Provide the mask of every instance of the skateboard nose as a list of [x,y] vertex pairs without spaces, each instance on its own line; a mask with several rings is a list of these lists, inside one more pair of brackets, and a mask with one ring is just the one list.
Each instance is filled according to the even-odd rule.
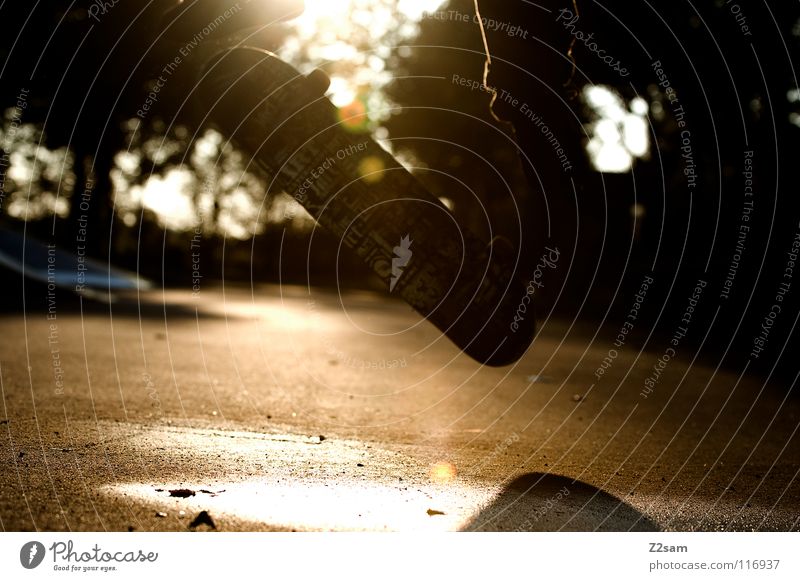
[[305,77],[312,91],[315,95],[323,96],[330,86],[330,79],[328,75],[320,69],[315,69]]

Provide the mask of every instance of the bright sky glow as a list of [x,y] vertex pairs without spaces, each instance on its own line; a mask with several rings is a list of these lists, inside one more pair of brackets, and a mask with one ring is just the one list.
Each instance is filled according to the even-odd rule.
[[620,173],[630,171],[636,158],[645,158],[649,153],[649,128],[647,120],[649,109],[647,102],[638,96],[627,105],[620,96],[607,87],[599,85],[585,87],[583,94],[584,100],[591,110],[595,118],[588,126],[590,137],[587,148],[594,167],[601,172]]

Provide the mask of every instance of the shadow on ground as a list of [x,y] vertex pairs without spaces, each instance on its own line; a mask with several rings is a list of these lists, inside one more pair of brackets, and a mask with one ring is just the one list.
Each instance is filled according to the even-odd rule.
[[591,485],[562,476],[542,473],[528,473],[515,479],[484,509],[474,517],[462,530],[467,531],[596,531],[658,531],[658,527],[653,521],[624,501]]

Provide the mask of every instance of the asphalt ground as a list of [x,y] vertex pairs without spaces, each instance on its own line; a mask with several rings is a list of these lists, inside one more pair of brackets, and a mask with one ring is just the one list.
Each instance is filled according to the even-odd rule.
[[404,304],[377,294],[266,286],[257,288],[204,287],[203,292],[156,290],[105,304],[63,299],[49,316],[45,305],[0,312],[0,526],[4,531],[247,530],[798,530],[800,526],[800,447],[797,442],[800,407],[787,385],[760,377],[732,374],[680,353],[663,369],[650,393],[644,387],[662,353],[623,348],[598,381],[595,374],[612,345],[592,337],[594,332],[554,320],[545,321],[531,350],[514,367],[484,368],[465,356]]

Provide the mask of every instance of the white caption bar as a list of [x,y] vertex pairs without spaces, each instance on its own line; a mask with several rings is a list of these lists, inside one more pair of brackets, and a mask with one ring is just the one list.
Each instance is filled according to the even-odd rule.
[[322,533],[297,534],[281,533],[30,533],[0,533],[0,570],[4,579],[90,578],[119,580],[213,578],[306,579],[345,578],[350,579],[495,579],[510,577],[532,579],[554,574],[567,579],[600,574],[603,578],[626,579],[742,579],[800,580],[799,535],[791,533],[453,533],[438,534]]

